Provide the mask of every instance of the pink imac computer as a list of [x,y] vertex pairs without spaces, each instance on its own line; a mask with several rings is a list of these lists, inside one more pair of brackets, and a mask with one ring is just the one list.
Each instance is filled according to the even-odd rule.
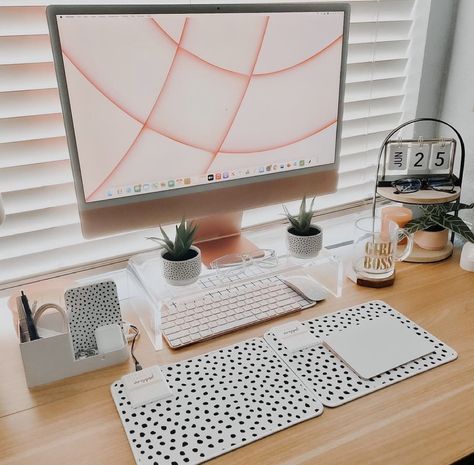
[[201,232],[209,238],[228,236],[239,231],[239,213],[246,209],[293,200],[306,195],[330,193],[336,189],[342,114],[349,13],[348,4],[252,4],[129,6],[53,6],[48,8],[48,20],[83,233],[88,238],[175,222],[183,218],[205,218]]

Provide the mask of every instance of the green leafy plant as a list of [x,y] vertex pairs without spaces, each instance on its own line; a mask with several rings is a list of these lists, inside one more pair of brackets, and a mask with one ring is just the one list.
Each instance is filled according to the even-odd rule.
[[284,204],[283,207],[286,216],[290,223],[295,234],[301,236],[305,236],[314,235],[316,232],[314,227],[311,223],[314,212],[313,209],[315,198],[312,199],[308,209],[306,203],[306,196],[304,196],[301,202],[298,215],[292,215]]
[[163,237],[162,238],[154,237],[149,237],[147,238],[159,244],[161,249],[166,250],[167,259],[174,261],[181,261],[192,257],[190,252],[198,227],[199,226],[191,222],[187,222],[183,217],[179,225],[176,225],[176,230],[174,243],[169,237],[160,225],[160,230]]
[[[462,219],[454,215],[457,208],[456,203],[447,203],[449,204],[422,205],[423,216],[415,219],[406,224],[404,228],[407,232],[412,233],[421,230],[427,230],[438,227],[440,229],[448,229],[470,242],[474,242],[474,233]],[[474,203],[470,204],[466,204],[460,203],[458,209],[461,210],[474,208]]]

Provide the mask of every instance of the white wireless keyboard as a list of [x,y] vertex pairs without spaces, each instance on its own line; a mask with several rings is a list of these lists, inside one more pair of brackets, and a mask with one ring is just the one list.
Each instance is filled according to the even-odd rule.
[[162,332],[167,342],[171,348],[178,348],[208,339],[248,326],[286,314],[302,310],[314,306],[316,302],[308,300],[289,287],[277,276],[268,276],[233,284],[183,298],[177,299],[162,307]]

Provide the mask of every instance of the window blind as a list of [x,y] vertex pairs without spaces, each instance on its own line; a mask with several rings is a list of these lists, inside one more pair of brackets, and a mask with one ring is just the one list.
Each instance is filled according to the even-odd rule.
[[[0,283],[129,254],[153,246],[144,239],[143,231],[89,241],[82,238],[56,81],[45,15],[45,5],[38,1],[16,2],[0,8],[0,191],[3,196],[7,219],[0,231]],[[406,95],[409,81],[418,75],[415,60],[409,60],[415,47],[423,47],[422,39],[414,37],[415,11],[421,0],[396,0],[350,1],[352,7],[346,84],[339,185],[337,193],[319,198],[318,207],[324,208],[370,197],[374,173],[374,162],[378,147],[385,134],[412,111]],[[247,225],[262,218],[271,219],[280,214],[280,208],[268,207],[259,216],[250,214],[246,218]]]

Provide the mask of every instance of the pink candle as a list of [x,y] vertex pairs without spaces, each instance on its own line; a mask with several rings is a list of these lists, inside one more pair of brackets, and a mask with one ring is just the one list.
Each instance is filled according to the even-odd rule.
[[[412,220],[413,214],[411,210],[405,207],[395,206],[388,206],[381,209],[381,219],[382,223],[381,230],[382,234],[388,234],[389,230],[388,223],[390,221],[394,221],[402,229],[408,222]],[[403,239],[400,243],[402,244],[406,242],[406,239]]]

